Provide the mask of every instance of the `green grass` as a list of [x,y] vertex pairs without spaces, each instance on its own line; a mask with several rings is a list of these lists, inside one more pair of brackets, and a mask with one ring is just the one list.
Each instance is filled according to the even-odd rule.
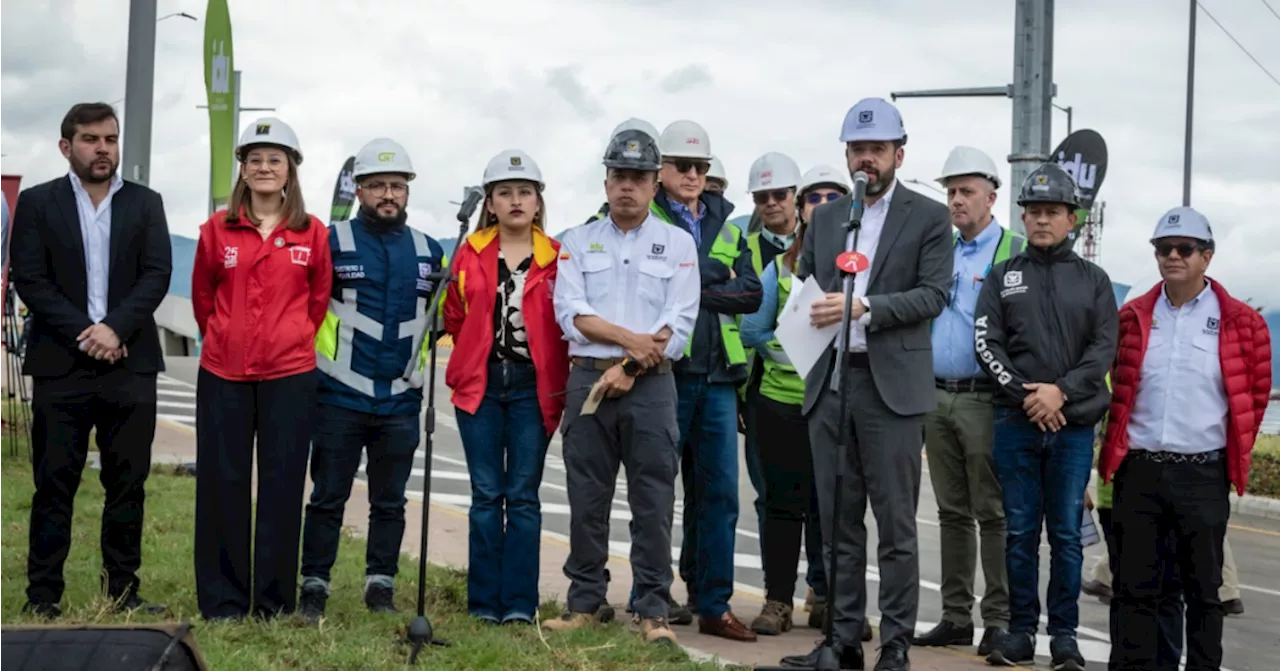
[[1249,482],[1247,494],[1280,498],[1280,436],[1263,434],[1258,436],[1252,455],[1252,463],[1249,475]]
[[[176,475],[171,467],[157,467],[148,481],[141,578],[141,596],[169,606],[173,620],[192,620],[197,644],[211,669],[240,671],[298,669],[311,671],[405,669],[409,648],[399,642],[415,609],[417,563],[402,556],[396,601],[402,615],[372,615],[362,602],[364,541],[345,535],[333,573],[333,591],[324,621],[312,627],[296,616],[270,622],[206,623],[198,616],[193,572],[194,478]],[[542,635],[533,627],[497,627],[482,624],[466,615],[466,577],[463,571],[433,566],[428,570],[427,611],[439,637],[454,643],[451,648],[433,648],[420,654],[417,667],[435,670],[516,669],[565,670],[715,669],[715,665],[694,663],[680,650],[645,644],[624,625],[616,623],[596,630]],[[64,623],[122,623],[129,617],[110,614],[108,601],[99,593],[99,525],[104,494],[95,471],[87,469],[75,502],[72,545],[65,568]],[[33,484],[26,445],[19,446],[17,457],[5,453],[0,463],[3,516],[0,618],[6,624],[34,621],[20,614],[25,597],[28,530]],[[543,605],[543,617],[559,615],[559,606],[550,602]],[[134,615],[133,622],[154,621],[162,618]]]

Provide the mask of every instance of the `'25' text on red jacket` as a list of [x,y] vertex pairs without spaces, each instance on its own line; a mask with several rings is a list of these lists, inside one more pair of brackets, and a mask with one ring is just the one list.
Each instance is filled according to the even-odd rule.
[[[454,343],[446,372],[446,383],[452,390],[452,402],[461,410],[474,414],[483,399],[487,384],[488,362],[494,340],[494,314],[498,285],[498,227],[494,226],[471,234],[458,248],[444,305],[445,330],[453,337]],[[558,426],[565,404],[564,392],[569,372],[568,345],[555,319],[553,301],[559,243],[535,227],[533,231],[533,260],[526,279],[522,307],[530,354],[535,370],[540,407],[547,435],[553,434]]]
[[226,222],[226,210],[219,210],[201,227],[192,277],[192,299],[194,315],[202,337],[200,365],[220,378],[236,381],[269,380],[312,371],[316,366],[315,335],[327,312],[332,284],[332,268],[327,226],[312,215],[307,229],[296,232],[280,226],[265,239],[243,214],[237,223]]
[[[1227,453],[1227,472],[1239,495],[1244,495],[1251,463],[1251,452],[1265,412],[1271,386],[1271,352],[1269,332],[1265,321],[1253,307],[1230,296],[1220,284],[1210,279],[1210,285],[1220,304],[1219,357],[1228,404]],[[1105,439],[1100,454],[1098,470],[1105,483],[1109,482],[1128,452],[1128,424],[1135,401],[1148,342],[1155,305],[1163,290],[1163,283],[1158,283],[1150,292],[1122,306],[1119,315],[1119,345],[1111,376],[1113,390]]]

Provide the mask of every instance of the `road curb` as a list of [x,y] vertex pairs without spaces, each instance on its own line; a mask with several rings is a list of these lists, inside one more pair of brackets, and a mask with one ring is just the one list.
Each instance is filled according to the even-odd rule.
[[1241,497],[1233,491],[1228,495],[1232,512],[1250,515],[1275,520],[1280,520],[1280,499],[1276,499],[1249,494]]

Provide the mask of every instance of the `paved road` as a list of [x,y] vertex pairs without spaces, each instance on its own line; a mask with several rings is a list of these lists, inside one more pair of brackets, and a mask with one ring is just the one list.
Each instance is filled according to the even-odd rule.
[[[1224,642],[1228,671],[1272,671],[1280,654],[1280,548],[1280,522],[1237,515],[1230,536],[1240,572],[1246,615],[1227,620]],[[431,490],[432,501],[465,510],[469,504],[469,478],[453,412],[440,374],[437,385],[438,429],[434,439]],[[935,500],[926,473],[922,483],[918,518],[921,576],[920,630],[926,629],[940,619],[939,570],[939,533]],[[743,464],[740,469],[740,510],[735,561],[739,590],[761,593],[763,588],[757,521],[752,503],[754,495]],[[567,537],[569,520],[560,440],[556,437],[550,447],[541,491],[544,531]],[[1081,625],[1079,635],[1081,651],[1090,662],[1089,671],[1101,671],[1109,654],[1108,609],[1092,598],[1082,597],[1080,604]],[[162,382],[162,402],[193,405],[195,397],[183,395],[194,391],[195,367],[192,360],[172,360],[167,374],[171,381]],[[623,557],[629,556],[630,546],[626,522],[630,519],[625,482],[620,475],[611,516],[611,551]],[[420,449],[409,489],[421,495],[425,466],[425,450]],[[161,414],[178,416],[177,422],[194,415],[185,405],[162,405]],[[673,557],[679,556],[681,505],[677,499],[673,539]],[[875,617],[876,567],[868,566],[868,587],[872,595],[869,611]],[[1042,543],[1040,589],[1048,584],[1048,546]],[[1101,547],[1086,548],[1086,568],[1092,565]],[[804,598],[803,560],[797,582],[797,598]],[[1048,638],[1042,635],[1039,642],[1043,662],[1047,662]],[[867,525],[874,535],[874,519],[868,513]]]

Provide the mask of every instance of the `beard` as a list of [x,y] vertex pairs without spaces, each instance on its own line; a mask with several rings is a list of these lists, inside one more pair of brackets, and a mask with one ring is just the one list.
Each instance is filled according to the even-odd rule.
[[[118,168],[118,162],[112,162],[106,158],[95,157],[91,162],[87,163],[80,162],[73,154],[69,160],[70,166],[72,170],[83,183],[98,184],[110,181],[114,176]],[[101,161],[105,161],[110,163],[111,168],[104,176],[95,172],[95,164]]]
[[[384,201],[375,206],[370,206],[362,204],[359,211],[363,219],[380,228],[389,229],[399,225],[403,225],[407,220],[407,211],[392,201]],[[383,204],[394,204],[398,206],[398,211],[396,215],[389,217],[382,216],[377,209]]]
[[874,176],[876,180],[868,182],[866,194],[870,196],[878,196],[887,191],[896,179],[896,168],[891,168],[886,171],[882,172],[877,171],[873,168],[869,170],[865,168],[863,170]]

